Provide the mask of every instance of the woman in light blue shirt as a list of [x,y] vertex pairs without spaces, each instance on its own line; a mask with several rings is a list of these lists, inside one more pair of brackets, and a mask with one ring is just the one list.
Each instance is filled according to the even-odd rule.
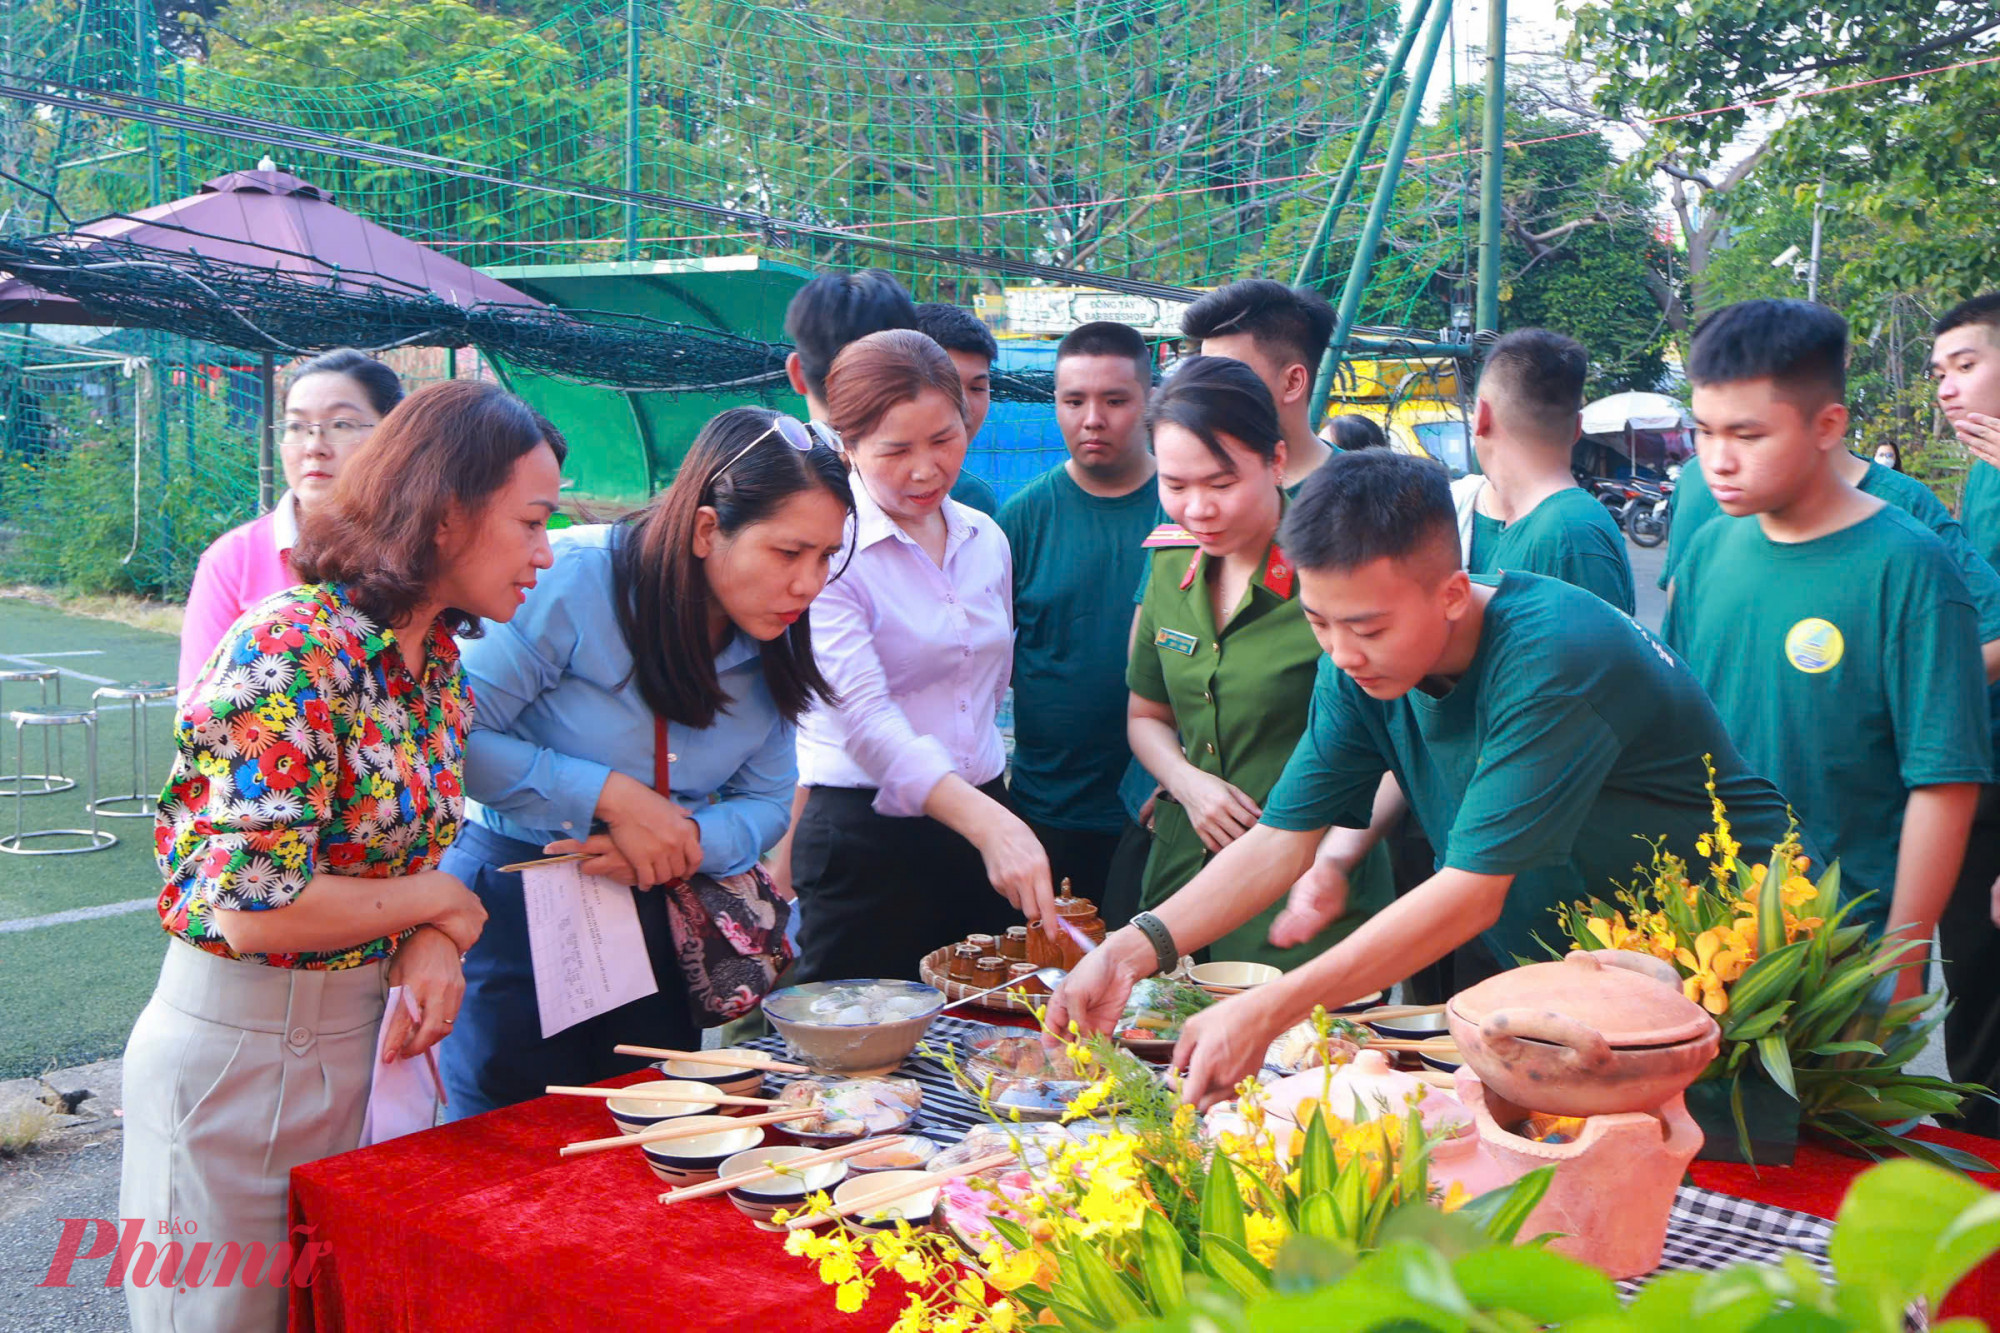
[[[843,461],[795,419],[741,407],[722,413],[704,427],[671,487],[637,515],[617,525],[574,528],[555,537],[555,562],[513,620],[464,645],[463,664],[476,700],[465,765],[467,821],[442,866],[476,891],[489,912],[485,935],[465,962],[466,989],[452,1036],[437,1048],[453,1119],[538,1096],[548,1083],[586,1084],[641,1065],[611,1052],[616,1043],[691,1046],[697,1039],[661,896],[651,886],[699,871],[719,876],[746,871],[785,834],[796,775],[795,722],[811,703],[833,695],[814,662],[807,609],[828,579],[853,501]],[[541,1038],[520,878],[497,867],[575,849],[591,853],[581,869],[633,884],[660,992]],[[654,791],[656,717],[667,723],[671,796]]]

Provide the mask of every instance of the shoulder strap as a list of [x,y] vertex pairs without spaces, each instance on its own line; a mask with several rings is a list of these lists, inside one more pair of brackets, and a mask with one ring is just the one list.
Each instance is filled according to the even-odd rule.
[[654,727],[655,743],[654,774],[654,789],[671,800],[670,781],[670,765],[673,757],[669,750],[668,728],[664,719],[656,715]]
[[1143,541],[1141,546],[1146,549],[1179,548],[1191,547],[1198,545],[1197,539],[1178,524],[1170,523],[1159,524]]

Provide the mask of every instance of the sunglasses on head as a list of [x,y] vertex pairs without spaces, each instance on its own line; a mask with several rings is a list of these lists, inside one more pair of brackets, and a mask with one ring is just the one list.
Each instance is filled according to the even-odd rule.
[[770,436],[776,434],[787,444],[799,452],[809,452],[818,444],[839,453],[845,447],[838,434],[830,428],[819,423],[807,423],[785,413],[773,418],[768,428],[716,469],[709,482],[711,486],[731,467]]

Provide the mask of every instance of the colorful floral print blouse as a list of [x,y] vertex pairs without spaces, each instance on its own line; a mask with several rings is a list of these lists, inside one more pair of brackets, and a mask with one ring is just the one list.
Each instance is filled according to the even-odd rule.
[[165,929],[208,952],[284,968],[343,969],[390,956],[396,942],[384,937],[332,952],[237,955],[212,923],[213,911],[280,909],[294,901],[317,872],[382,879],[432,870],[457,834],[463,809],[462,755],[473,703],[450,635],[432,626],[422,681],[411,676],[393,633],[353,606],[340,585],[312,585],[273,596],[241,617],[219,646],[176,720],[177,755],[156,822],[156,852],[166,882],[158,907]]

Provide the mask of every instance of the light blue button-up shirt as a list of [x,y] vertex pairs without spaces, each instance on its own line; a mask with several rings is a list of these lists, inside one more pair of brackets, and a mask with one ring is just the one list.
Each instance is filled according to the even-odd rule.
[[[487,623],[485,636],[462,643],[462,665],[475,693],[475,711],[465,759],[467,817],[500,834],[540,846],[559,838],[588,836],[601,790],[614,769],[651,786],[655,752],[653,716],[632,677],[632,660],[613,606],[612,555],[621,529],[587,525],[553,535],[554,562],[510,623]],[[715,658],[718,679],[732,703],[704,730],[669,724],[671,798],[688,809],[699,826],[705,872],[720,875],[745,871],[785,834],[796,780],[795,729],[780,717],[764,680],[758,642],[738,632]]]

